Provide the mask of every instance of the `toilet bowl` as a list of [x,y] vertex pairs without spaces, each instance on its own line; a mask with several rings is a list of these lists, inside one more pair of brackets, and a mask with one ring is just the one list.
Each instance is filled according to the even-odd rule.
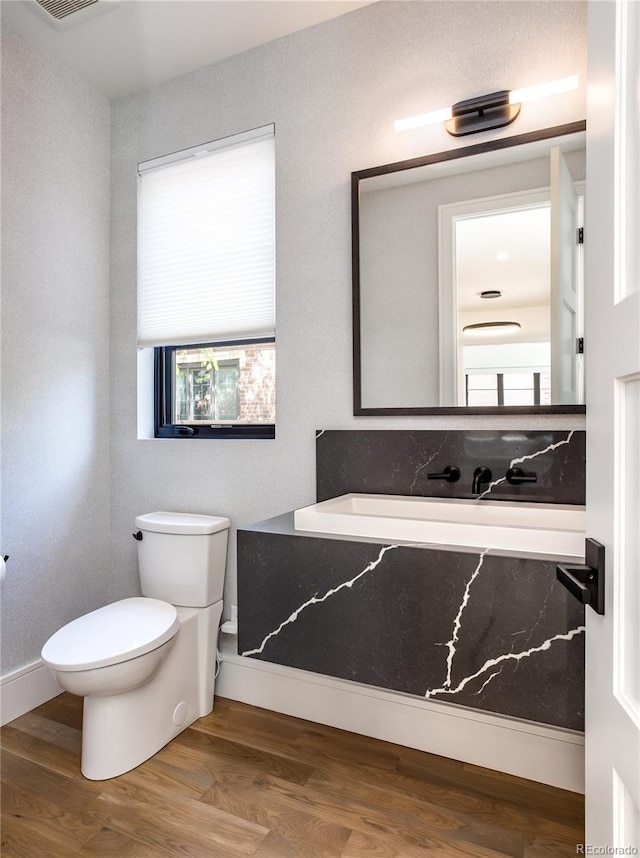
[[119,601],[82,616],[66,625],[52,636],[42,649],[42,658],[53,672],[60,687],[78,696],[117,694],[137,688],[150,680],[166,656],[180,627],[177,612],[174,606],[156,599],[137,597]]
[[42,648],[42,661],[53,671],[60,688],[84,697],[81,770],[87,779],[100,780],[123,774],[146,760],[197,719],[211,712],[213,707],[218,628],[220,623],[229,519],[220,517],[160,512],[136,517],[142,597],[123,599],[73,620],[54,634]]

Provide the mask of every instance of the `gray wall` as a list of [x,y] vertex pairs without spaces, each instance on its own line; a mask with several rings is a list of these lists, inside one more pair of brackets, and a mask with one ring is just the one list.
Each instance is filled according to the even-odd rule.
[[109,261],[108,257],[109,199],[109,105],[100,95],[4,26],[2,40],[2,501],[3,520],[1,550],[10,557],[2,590],[2,675],[36,660],[45,639],[66,621],[113,598],[109,577]]
[[[585,115],[586,2],[383,2],[359,10],[113,104],[112,197],[112,503],[114,580],[122,594],[137,590],[135,547],[130,535],[135,514],[161,509],[227,514],[238,527],[314,501],[314,433],[317,428],[418,428],[491,426],[580,428],[582,418],[463,418],[357,419],[352,416],[351,342],[350,171],[467,144],[469,140],[454,141],[439,126],[399,135],[393,131],[393,119],[435,109],[476,94],[579,74],[584,85],[576,92],[523,106],[516,133],[582,119]],[[135,234],[136,162],[272,122],[276,123],[277,191],[277,434],[276,441],[232,441],[136,440],[136,299]],[[227,604],[235,600],[235,549],[232,537],[226,591]]]

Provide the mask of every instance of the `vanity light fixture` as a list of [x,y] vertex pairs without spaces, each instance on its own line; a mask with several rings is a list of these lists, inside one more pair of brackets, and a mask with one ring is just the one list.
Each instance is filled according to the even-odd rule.
[[418,128],[426,125],[443,122],[448,133],[454,136],[462,136],[505,126],[513,122],[520,113],[520,105],[524,102],[538,98],[570,91],[578,88],[579,77],[576,75],[547,83],[510,91],[504,90],[458,102],[451,107],[395,121],[394,127],[397,132]]
[[463,333],[475,336],[490,336],[508,334],[521,329],[521,323],[510,321],[497,321],[495,322],[489,322],[469,324],[463,327]]

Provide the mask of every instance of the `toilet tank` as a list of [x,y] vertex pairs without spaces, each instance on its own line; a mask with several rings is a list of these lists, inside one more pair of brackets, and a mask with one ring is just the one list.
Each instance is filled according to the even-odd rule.
[[140,534],[138,541],[138,557],[142,595],[165,601],[177,606],[205,607],[223,599],[223,594],[229,519],[225,517],[159,511],[136,517],[135,524]]

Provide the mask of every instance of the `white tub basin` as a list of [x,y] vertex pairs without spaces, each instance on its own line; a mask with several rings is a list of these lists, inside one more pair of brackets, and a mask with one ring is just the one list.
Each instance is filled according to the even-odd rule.
[[394,541],[456,545],[582,557],[584,553],[585,531],[585,508],[581,506],[481,500],[430,498],[367,494],[348,494],[299,509],[294,512],[294,525],[297,530],[373,538]]

